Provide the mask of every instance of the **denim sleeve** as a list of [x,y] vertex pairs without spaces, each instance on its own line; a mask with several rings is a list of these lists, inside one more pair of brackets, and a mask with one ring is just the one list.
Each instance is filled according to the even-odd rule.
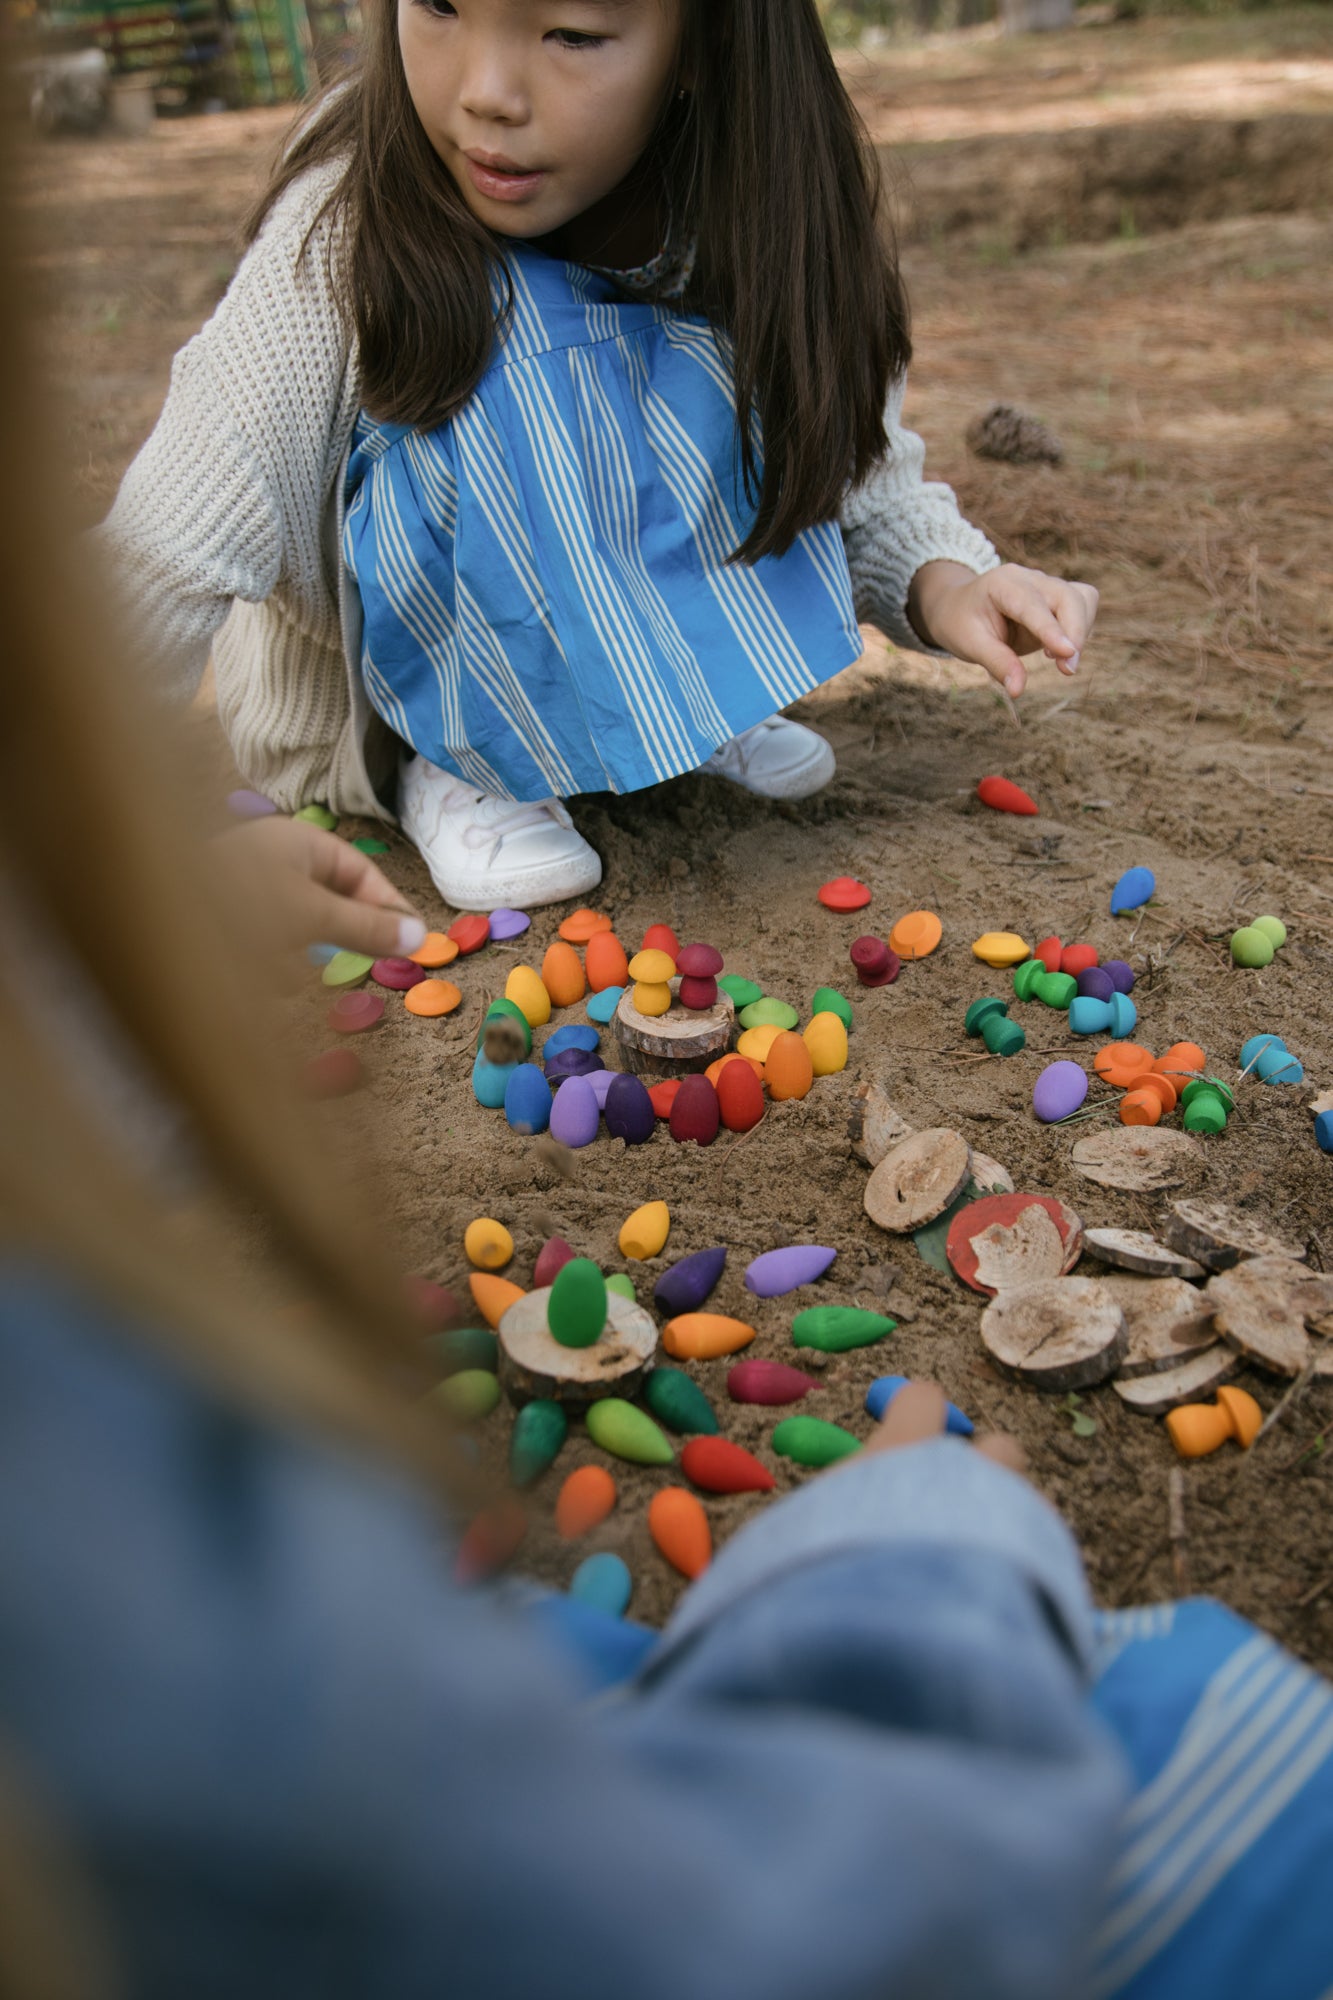
[[851,1466],[815,1482],[724,1548],[630,1688],[592,1705],[581,1703],[559,1657],[490,1596],[451,1588],[447,1548],[426,1505],[379,1469],[259,1425],[164,1369],[130,1334],[51,1286],[0,1283],[0,1733],[73,1837],[102,1902],[133,2000],[361,2000],[983,2000],[1046,2000],[1075,1993],[1125,1784],[1118,1760],[1082,1701],[1082,1583],[1063,1531],[1013,1476],[943,1442]]

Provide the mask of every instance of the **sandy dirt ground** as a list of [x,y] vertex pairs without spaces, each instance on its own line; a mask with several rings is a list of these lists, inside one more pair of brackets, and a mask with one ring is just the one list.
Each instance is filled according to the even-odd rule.
[[[871,632],[862,661],[801,706],[838,749],[839,777],[821,798],[782,809],[695,777],[637,797],[580,800],[575,817],[607,863],[600,903],[632,949],[653,919],[718,945],[729,966],[803,1009],[825,981],[851,994],[855,1015],[849,1069],[709,1150],[600,1140],[562,1166],[474,1103],[467,1080],[478,1012],[520,958],[538,964],[561,912],[540,912],[520,950],[492,946],[454,969],[465,1004],[445,1023],[414,1021],[392,999],[383,1027],[361,1041],[371,1088],[326,1110],[331,1130],[360,1148],[400,1223],[408,1267],[462,1287],[462,1227],[485,1211],[513,1229],[519,1283],[551,1232],[617,1270],[619,1223],[641,1199],[666,1198],[673,1225],[664,1257],[629,1269],[642,1299],[665,1262],[720,1241],[731,1253],[714,1305],[759,1327],[752,1354],[791,1359],[791,1313],[818,1300],[881,1306],[900,1322],[883,1346],[830,1360],[807,1407],[864,1434],[864,1387],[883,1371],[934,1375],[977,1421],[1021,1436],[1038,1483],[1075,1525],[1103,1605],[1170,1596],[1183,1560],[1191,1588],[1216,1593],[1325,1667],[1333,1666],[1333,1556],[1328,1535],[1333,1385],[1311,1386],[1245,1459],[1231,1448],[1188,1468],[1184,1545],[1168,1541],[1168,1479],[1177,1460],[1160,1421],[1130,1416],[1107,1387],[1084,1397],[1095,1433],[1076,1436],[1070,1407],[1000,1378],[980,1347],[978,1299],[867,1220],[845,1130],[857,1083],[880,1078],[911,1124],[953,1126],[1031,1190],[1055,1192],[1092,1225],[1153,1226],[1162,1200],[1101,1189],[1073,1169],[1074,1138],[1114,1123],[1114,1106],[1072,1132],[1038,1126],[1030,1108],[1034,1077],[1054,1055],[1092,1060],[1058,1015],[1022,1008],[1029,1047],[1014,1060],[980,1059],[961,1028],[968,1001],[1001,986],[969,950],[986,929],[1084,939],[1139,968],[1140,1039],[1156,1050],[1187,1036],[1229,1077],[1248,1034],[1277,1031],[1306,1064],[1306,1088],[1243,1084],[1229,1130],[1202,1143],[1199,1184],[1301,1244],[1315,1266],[1333,1268],[1330,1161],[1314,1147],[1308,1098],[1333,1080],[1333,297],[1333,218],[1326,206],[1215,216],[1201,188],[1201,222],[1016,254],[1002,242],[943,231],[906,249],[918,345],[907,416],[927,436],[931,464],[1008,557],[1090,580],[1103,592],[1099,634],[1074,682],[1039,669],[1015,723],[980,672],[894,651]],[[50,145],[25,172],[35,260],[80,518],[95,519],[160,403],[171,353],[208,311],[234,265],[233,229],[283,121],[241,114],[160,127],[149,140]],[[988,128],[991,172],[1021,174],[1027,134],[1095,123],[1205,120],[1222,93],[1246,120],[1329,111],[1333,19],[1316,10],[1220,23],[1142,24],[1011,45],[983,36],[847,64],[878,139],[912,136],[917,182]],[[634,1572],[636,1615],[660,1620],[680,1587],[649,1543],[644,1505],[672,1473],[619,1468],[620,1507],[587,1545],[561,1545],[549,1524],[560,1478],[597,1454],[577,1425],[555,1469],[535,1486],[526,1563],[560,1582],[593,1546],[620,1550]],[[940,913],[942,948],[879,991],[857,989],[846,954],[851,938],[920,906]],[[1001,399],[1038,414],[1065,443],[1060,468],[983,465],[964,449],[968,421]],[[820,1241],[839,1253],[828,1279],[790,1300],[754,1302],[741,1286],[751,1256],[786,1241]],[[730,1405],[720,1362],[693,1367],[729,1434],[773,1465],[781,1489],[803,1476],[770,1453],[771,1413]],[[1263,910],[1284,918],[1291,941],[1264,972],[1231,967],[1230,930]],[[1035,794],[1041,817],[1013,820],[977,805],[975,780],[999,769]],[[1133,920],[1108,916],[1110,883],[1139,862],[1156,871],[1156,900]],[[843,871],[865,878],[875,898],[862,917],[831,917],[814,899],[820,882]],[[419,860],[396,838],[384,865],[434,919],[446,920]],[[708,1501],[718,1540],[762,1501]],[[509,1419],[501,1409],[480,1428],[484,1451],[502,1465]],[[328,1041],[318,988],[298,1004],[314,1048]],[[1285,1385],[1249,1373],[1239,1378],[1271,1410]]]

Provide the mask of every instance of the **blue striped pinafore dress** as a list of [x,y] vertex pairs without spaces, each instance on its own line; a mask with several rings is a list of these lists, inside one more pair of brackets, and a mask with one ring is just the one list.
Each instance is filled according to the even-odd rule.
[[361,669],[369,702],[405,744],[480,791],[524,801],[603,790],[625,794],[697,768],[718,746],[843,670],[861,651],[840,529],[835,521],[804,532],[784,557],[727,565],[754,518],[739,475],[730,351],[703,319],[626,297],[610,277],[515,244],[507,254],[514,309],[487,370],[469,402],[452,420],[427,433],[360,417],[349,462],[342,556],[363,610]]

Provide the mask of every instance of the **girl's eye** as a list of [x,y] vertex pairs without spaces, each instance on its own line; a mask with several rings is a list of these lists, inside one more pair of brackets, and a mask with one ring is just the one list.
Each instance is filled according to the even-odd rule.
[[560,46],[572,49],[595,48],[601,46],[606,38],[600,35],[572,30],[556,30],[553,37]]
[[447,0],[415,0],[415,4],[419,5],[424,12],[436,18],[451,18],[456,16],[456,8]]

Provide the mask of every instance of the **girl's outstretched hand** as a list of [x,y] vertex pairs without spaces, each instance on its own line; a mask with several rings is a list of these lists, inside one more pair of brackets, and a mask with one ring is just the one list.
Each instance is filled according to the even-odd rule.
[[373,861],[345,840],[307,822],[275,815],[243,823],[219,837],[217,848],[242,899],[241,909],[248,925],[279,951],[300,952],[313,943],[326,943],[374,957],[401,956],[420,948],[427,928]]
[[[915,1444],[943,1434],[946,1426],[947,1405],[943,1390],[935,1382],[920,1380],[906,1383],[893,1398],[877,1430],[865,1444],[857,1457]],[[1007,1434],[993,1433],[978,1439],[974,1449],[1020,1475],[1026,1472],[1026,1456],[1018,1442]]]
[[1095,621],[1100,593],[1091,585],[1069,581],[1011,563],[979,575],[956,563],[939,561],[924,564],[913,579],[907,603],[911,622],[921,635],[961,660],[979,663],[1014,697],[1027,685],[1022,655],[1044,651],[1064,673],[1073,674]]

